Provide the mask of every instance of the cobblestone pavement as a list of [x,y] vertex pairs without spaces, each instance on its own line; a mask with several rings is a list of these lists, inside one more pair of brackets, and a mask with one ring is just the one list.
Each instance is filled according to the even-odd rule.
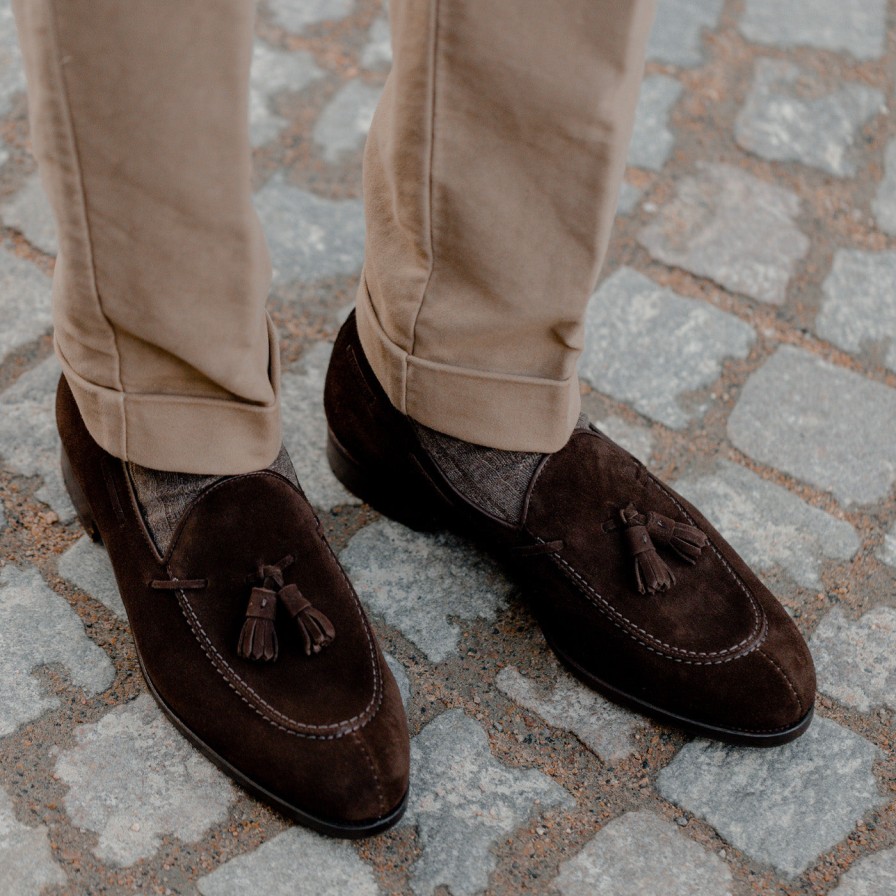
[[425,537],[382,519],[348,495],[326,468],[321,393],[330,343],[353,297],[364,244],[359,165],[363,139],[390,63],[387,21],[380,0],[264,0],[259,11],[251,108],[257,204],[269,233],[275,268],[272,312],[283,336],[285,428],[303,482],[369,609],[406,696],[413,742],[413,789],[407,820],[386,835],[358,844],[330,841],[293,826],[234,787],[178,736],[146,693],[105,553],[80,533],[59,477],[50,399],[58,373],[48,331],[55,233],[28,148],[23,77],[8,3],[0,11],[0,726],[0,893],[319,894],[455,894],[688,894],[819,894],[891,896],[896,890],[896,123],[888,116],[896,77],[896,2],[877,0],[661,0],[617,227],[602,282],[589,312],[582,369],[584,405],[598,424],[700,504],[779,595],[812,644],[821,680],[818,719],[804,738],[779,750],[753,751],[694,740],[608,704],[560,671],[518,595],[493,564],[449,536]]

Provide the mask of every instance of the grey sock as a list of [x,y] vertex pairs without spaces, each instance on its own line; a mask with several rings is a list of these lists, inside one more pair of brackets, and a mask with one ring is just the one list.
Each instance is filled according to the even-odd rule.
[[[195,496],[207,486],[226,477],[215,475],[199,475],[161,471],[143,467],[133,463],[126,463],[127,467],[147,526],[160,552],[164,553],[168,548],[180,518]],[[281,447],[280,453],[268,469],[278,473],[297,486],[298,482],[292,463],[285,448]]]
[[[415,431],[424,449],[456,490],[468,500],[495,516],[507,522],[518,522],[522,517],[525,497],[529,484],[544,454],[528,452],[506,451],[481,446],[452,437],[414,422]],[[588,418],[582,414],[575,428],[588,427]]]

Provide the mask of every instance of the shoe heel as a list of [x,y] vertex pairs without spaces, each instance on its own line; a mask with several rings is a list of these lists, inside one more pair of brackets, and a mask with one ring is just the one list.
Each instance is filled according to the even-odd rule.
[[437,531],[445,528],[446,520],[437,512],[423,506],[405,480],[400,480],[388,470],[365,471],[346,451],[332,432],[328,429],[327,458],[332,471],[338,480],[352,493],[380,513],[416,531],[427,532]]
[[61,467],[63,480],[76,512],[77,516],[85,531],[93,541],[100,543],[102,538],[94,519],[87,499],[75,476],[68,456],[64,448],[61,448]]

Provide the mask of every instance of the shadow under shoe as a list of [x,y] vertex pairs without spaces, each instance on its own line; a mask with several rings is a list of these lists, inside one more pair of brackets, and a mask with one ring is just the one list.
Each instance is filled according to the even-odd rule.
[[409,737],[400,695],[355,592],[323,536],[319,523],[301,490],[271,470],[223,478],[201,492],[185,512],[164,555],[159,554],[145,526],[123,463],[102,450],[88,433],[64,378],[57,391],[57,420],[62,441],[64,477],[86,531],[108,548],[146,683],[164,711],[192,743],[247,790],[304,825],[333,836],[359,837],[385,830],[400,818],[408,797]]
[[815,694],[815,671],[805,640],[776,599],[700,512],[594,427],[576,430],[564,449],[545,457],[531,479],[521,520],[515,524],[496,518],[458,493],[421,445],[411,421],[392,406],[365,359],[352,315],[337,338],[326,380],[325,406],[329,427],[328,457],[335,474],[349,489],[380,511],[417,529],[448,527],[488,548],[520,582],[555,653],[582,680],[616,701],[693,732],[731,742],[770,747],[797,738],[811,723]]

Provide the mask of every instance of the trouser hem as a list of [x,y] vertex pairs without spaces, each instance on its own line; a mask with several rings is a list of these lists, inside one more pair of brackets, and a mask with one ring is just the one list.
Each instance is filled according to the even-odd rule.
[[581,400],[578,379],[554,380],[476,370],[430,361],[407,352],[389,338],[378,320],[363,276],[355,305],[360,341],[366,357],[386,394],[397,409],[423,425],[468,442],[504,450],[552,453],[560,449],[567,443],[580,414]]
[[276,337],[269,319],[270,371],[275,400],[264,405],[232,400],[192,396],[144,393],[134,394],[98,385],[83,378],[71,367],[57,343],[56,352],[85,424],[92,437],[104,450],[121,459],[154,469],[205,475],[236,475],[263,469],[274,461],[282,444],[279,361]]

